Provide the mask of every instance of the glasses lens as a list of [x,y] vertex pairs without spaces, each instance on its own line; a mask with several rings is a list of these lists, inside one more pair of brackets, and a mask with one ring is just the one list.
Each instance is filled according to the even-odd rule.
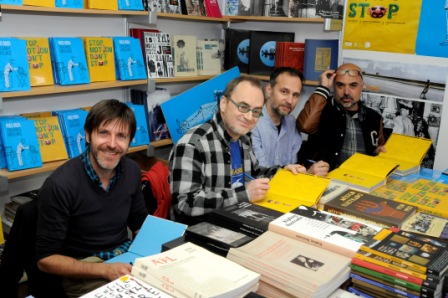
[[253,112],[252,113],[253,117],[258,118],[262,116],[263,116],[262,111],[261,109],[255,109],[251,111]]
[[362,77],[361,73],[357,70],[347,69],[342,69],[344,70],[340,70],[337,72],[341,75],[343,75],[347,74],[352,77],[354,77],[358,76],[358,75]]
[[249,112],[250,109],[249,106],[248,106],[244,104],[239,104],[238,107],[239,111],[243,113],[245,113]]

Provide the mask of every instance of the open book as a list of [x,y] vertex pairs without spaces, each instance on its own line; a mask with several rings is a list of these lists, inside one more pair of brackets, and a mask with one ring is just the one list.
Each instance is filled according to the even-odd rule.
[[283,169],[279,169],[270,182],[270,187],[264,199],[254,203],[255,204],[285,213],[294,209],[301,205],[311,207],[315,206],[322,194],[324,192],[331,180],[325,177],[321,177],[313,175],[300,173],[295,175],[289,171]]
[[416,172],[420,169],[420,165],[425,155],[429,149],[432,143],[432,139],[421,138],[400,134],[392,133],[388,139],[385,145],[387,152],[383,152],[379,153],[378,157],[393,161],[399,164],[399,167],[393,173],[404,176]]
[[345,184],[354,189],[364,192],[370,192],[383,185],[385,185],[390,174],[398,167],[398,163],[385,159],[379,159],[379,158],[359,153],[355,153],[351,157],[341,164],[339,168],[335,169],[328,174],[328,177]]

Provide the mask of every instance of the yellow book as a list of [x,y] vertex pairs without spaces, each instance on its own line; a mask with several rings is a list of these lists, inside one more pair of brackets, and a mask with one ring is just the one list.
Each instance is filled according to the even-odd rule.
[[118,1],[116,0],[86,0],[85,2],[85,6],[86,8],[95,9],[114,10],[118,10]]
[[86,55],[90,78],[90,82],[109,81],[116,81],[115,67],[114,54],[114,50],[112,38],[106,37],[85,37],[83,38]]
[[401,134],[392,133],[388,139],[385,145],[387,152],[381,152],[377,157],[391,160],[399,164],[399,167],[393,173],[403,176],[419,171],[422,160],[432,144],[432,140],[424,138],[420,138]]
[[301,205],[304,205],[310,207],[314,207],[330,182],[330,178],[321,177],[308,174],[299,174],[295,175],[288,171],[283,169],[279,169],[270,182],[270,187],[264,199],[255,203],[255,204],[285,213],[294,209]]
[[35,125],[42,159],[42,162],[47,162],[66,159],[68,158],[68,156],[57,115],[48,117],[34,118]]
[[52,112],[50,111],[44,111],[42,112],[36,112],[26,113],[22,113],[19,115],[26,117],[28,119],[32,119],[44,117],[48,117],[52,116]]
[[23,0],[23,5],[33,6],[48,7],[55,7],[55,0]]
[[354,189],[364,192],[370,192],[381,186],[386,184],[387,180],[390,175],[399,165],[395,162],[384,159],[382,159],[379,163],[378,158],[359,153],[355,153],[351,157],[341,164],[339,168],[335,169],[328,174],[329,177]]
[[54,84],[54,80],[52,68],[48,38],[40,37],[24,37],[20,38],[26,41],[27,56],[30,76],[30,86],[39,86],[52,85]]
[[4,244],[5,240],[4,242],[3,226],[1,215],[0,213],[0,245]]

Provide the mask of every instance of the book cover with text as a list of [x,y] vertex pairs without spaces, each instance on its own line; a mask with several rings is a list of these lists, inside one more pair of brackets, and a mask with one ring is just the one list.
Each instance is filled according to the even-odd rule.
[[336,70],[338,65],[338,57],[339,39],[305,39],[304,62],[303,74],[306,80],[318,81],[321,73],[327,70],[331,69]]
[[88,112],[82,109],[74,109],[70,110],[53,111],[54,115],[58,116],[67,151],[69,158],[73,158],[81,154],[86,148],[84,125]]
[[218,40],[197,40],[197,61],[198,75],[216,75],[221,73],[221,66],[220,49],[219,51],[220,44]]
[[246,30],[232,29],[230,28],[226,30],[225,45],[225,50],[224,69],[230,69],[236,66],[238,66],[240,73],[248,73],[248,67],[250,59],[249,52],[250,54],[250,31]]
[[174,66],[171,43],[171,34],[159,32],[143,32],[144,44],[145,55],[147,72],[149,78],[163,78],[174,77]]
[[173,36],[172,43],[174,55],[174,77],[189,76],[195,76],[198,74],[197,67],[196,51],[197,41],[197,37],[190,35],[180,35],[174,34]]
[[30,77],[30,86],[37,86],[54,85],[54,80],[51,62],[50,48],[48,38],[34,37],[24,37],[20,39],[26,40],[27,55]]
[[138,80],[147,78],[145,63],[140,45],[139,39],[131,37],[112,37],[114,46],[115,62],[117,78],[119,80]]
[[84,7],[84,0],[55,0],[55,7],[64,8],[68,8],[83,9]]
[[144,10],[143,3],[142,1],[128,0],[118,0],[118,10],[131,10],[142,11]]
[[33,119],[35,124],[38,141],[42,159],[43,163],[47,162],[60,160],[67,159],[68,155],[62,134],[62,131],[60,126],[58,117],[54,116],[48,117],[41,117]]
[[106,37],[84,37],[83,39],[85,48],[86,56],[90,77],[90,82],[109,81],[113,81],[116,79],[115,74],[115,68],[114,51],[112,38]]
[[136,128],[136,132],[134,138],[131,140],[130,147],[132,147],[144,145],[148,145],[150,141],[149,142],[148,126],[145,111],[146,107],[142,105],[138,105],[127,102],[126,104],[133,110],[136,120],[137,127]]
[[0,91],[13,91],[30,90],[30,78],[28,68],[26,41],[17,38],[1,37],[0,38]]

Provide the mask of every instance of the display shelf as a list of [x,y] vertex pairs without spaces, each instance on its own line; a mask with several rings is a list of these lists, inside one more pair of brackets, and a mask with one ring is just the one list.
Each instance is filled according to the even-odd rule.
[[[42,167],[28,169],[16,171],[11,172],[5,169],[1,169],[0,172],[0,176],[5,177],[9,180],[12,179],[43,173],[49,172],[54,170],[69,160],[67,159],[63,160],[57,161],[52,162],[44,163]],[[131,147],[128,149],[128,153],[132,153],[136,152],[145,151],[149,148],[146,144],[142,146]]]
[[227,19],[231,22],[280,22],[301,23],[321,23],[323,24],[325,20],[324,18],[297,18],[279,17],[275,17],[255,16],[226,16]]
[[162,140],[154,141],[150,143],[150,145],[156,148],[171,145],[173,144],[172,139],[164,139]]
[[30,6],[8,5],[4,4],[0,6],[1,11],[7,11],[30,12],[35,12],[56,14],[57,13],[78,14],[93,15],[91,14],[110,15],[146,15],[149,13],[145,11],[119,10],[111,10],[89,9],[80,9],[64,8],[48,7]]

